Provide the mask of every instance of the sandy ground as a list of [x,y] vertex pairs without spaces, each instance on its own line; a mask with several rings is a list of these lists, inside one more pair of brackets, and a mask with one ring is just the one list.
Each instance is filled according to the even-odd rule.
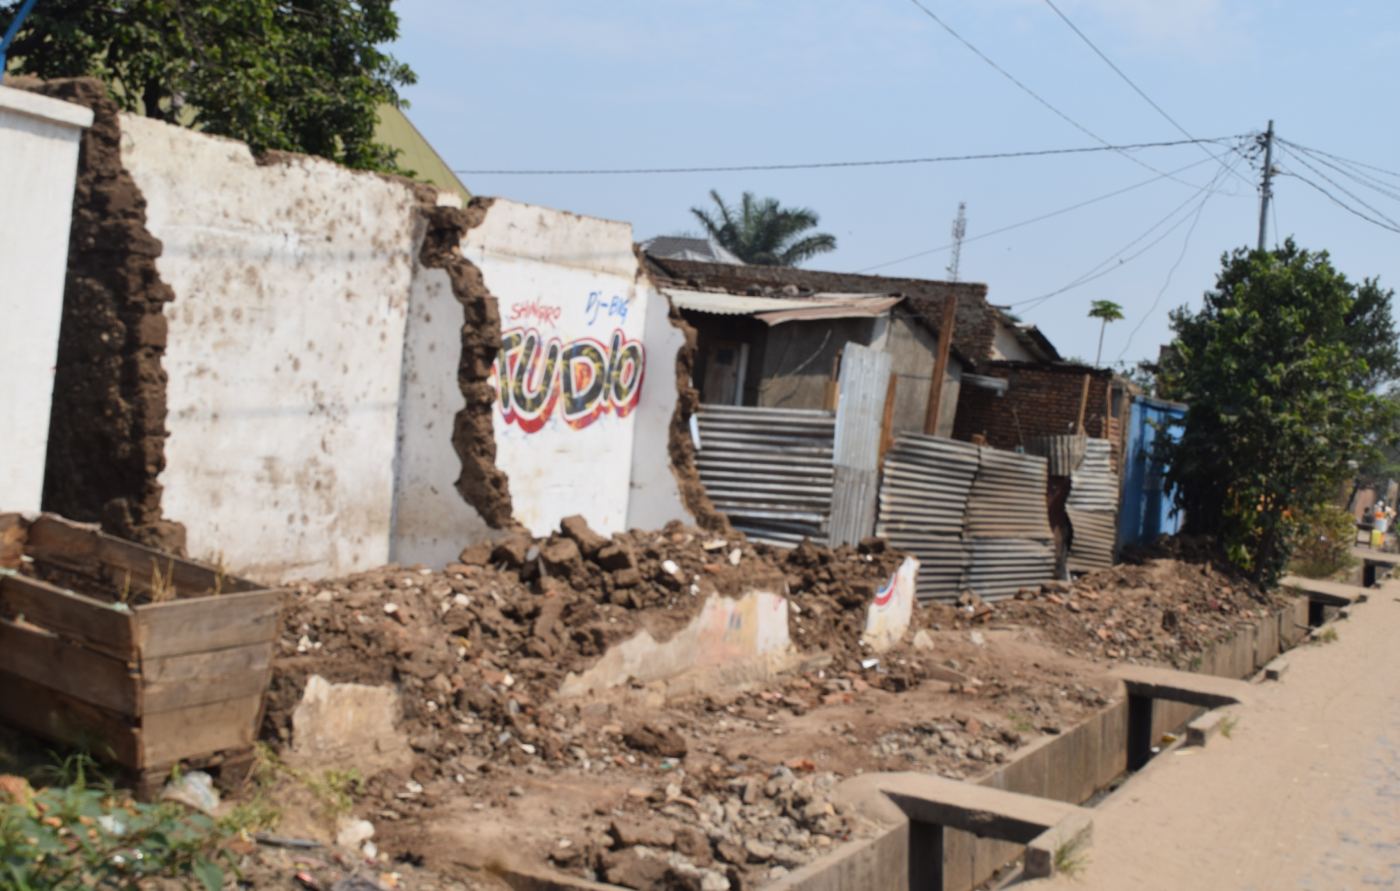
[[1262,685],[1228,738],[1214,737],[1205,749],[1183,748],[1156,761],[1095,810],[1094,841],[1078,874],[1016,886],[1041,891],[1052,889],[1174,889],[1252,891],[1400,888],[1400,646],[1400,581],[1390,581],[1336,626],[1337,641],[1303,646],[1285,656],[1290,666],[1281,683]]

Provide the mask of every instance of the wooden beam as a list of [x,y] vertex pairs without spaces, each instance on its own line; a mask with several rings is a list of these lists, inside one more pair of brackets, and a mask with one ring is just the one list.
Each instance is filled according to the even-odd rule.
[[1075,431],[1076,435],[1085,433],[1085,417],[1092,374],[1086,373],[1084,379],[1082,388],[1081,397]]
[[951,348],[951,342],[956,316],[957,299],[956,292],[951,292],[944,302],[942,319],[940,324],[935,362],[924,425],[924,434],[936,434],[941,408],[942,391]]
[[891,373],[888,382],[883,411],[879,453],[879,460],[881,464],[893,443],[893,423],[898,379],[896,373]]

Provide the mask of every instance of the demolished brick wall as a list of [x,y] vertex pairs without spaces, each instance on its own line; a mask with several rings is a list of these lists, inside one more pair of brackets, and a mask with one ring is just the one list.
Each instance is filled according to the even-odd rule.
[[514,518],[507,474],[497,466],[493,416],[497,396],[489,380],[502,338],[498,302],[489,292],[480,269],[463,256],[460,247],[468,231],[483,223],[493,199],[475,197],[465,209],[435,205],[435,197],[423,203],[422,212],[427,224],[419,259],[425,267],[442,269],[447,273],[453,293],[463,308],[458,382],[466,404],[455,416],[452,443],[463,465],[456,489],[493,529],[516,529],[520,526]]
[[1042,365],[1014,362],[985,363],[977,372],[1009,381],[1004,395],[966,383],[961,387],[953,437],[967,442],[975,435],[985,435],[990,446],[1012,450],[1034,436],[1073,434],[1078,416],[1086,373],[1091,377],[1085,415],[1085,429],[1089,436],[1116,440],[1121,425],[1109,416],[1107,408],[1108,391],[1112,377],[1111,371],[1071,365]]
[[92,79],[40,81],[16,79],[10,85],[91,108],[95,119],[81,140],[43,493],[43,508],[77,520],[101,522],[105,531],[179,553],[184,549],[184,528],[162,518],[160,474],[165,462],[166,374],[162,367],[167,328],[162,306],[175,298],[155,267],[163,245],[146,228],[145,199],[122,164],[119,108],[99,81]]

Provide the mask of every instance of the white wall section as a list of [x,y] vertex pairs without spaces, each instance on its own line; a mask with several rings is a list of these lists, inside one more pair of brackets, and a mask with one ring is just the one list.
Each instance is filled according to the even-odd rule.
[[70,103],[0,86],[0,320],[0,356],[5,364],[0,380],[0,511],[36,511],[40,509],[68,251],[73,193],[80,138],[92,120],[92,111]]
[[486,286],[499,303],[504,342],[494,372],[498,397],[494,419],[498,466],[508,474],[515,517],[536,535],[555,530],[563,517],[579,513],[604,535],[627,527],[636,414],[643,394],[658,376],[674,375],[674,366],[662,359],[657,369],[645,343],[648,287],[640,281],[630,225],[497,199],[481,225],[469,231],[463,245],[464,256],[482,270]]
[[122,159],[147,201],[147,229],[165,245],[156,267],[177,296],[166,309],[170,332],[163,364],[169,378],[163,512],[186,527],[191,555],[207,558],[218,556],[252,577],[308,577],[350,572],[382,564],[388,559],[404,332],[417,243],[413,194],[408,186],[311,158],[286,158],[258,165],[245,145],[124,114]]

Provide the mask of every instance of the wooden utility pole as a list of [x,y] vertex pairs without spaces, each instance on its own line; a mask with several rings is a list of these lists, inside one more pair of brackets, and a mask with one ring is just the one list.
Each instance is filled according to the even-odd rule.
[[1265,153],[1261,187],[1261,199],[1258,238],[1258,251],[1263,252],[1266,248],[1266,233],[1268,209],[1271,198],[1272,160],[1274,137],[1274,122],[1270,119],[1264,138]]
[[955,322],[957,300],[956,291],[950,287],[950,292],[944,302],[943,313],[938,335],[937,352],[930,387],[929,397],[924,426],[924,434],[936,434],[941,405],[942,390],[950,353],[951,341]]

